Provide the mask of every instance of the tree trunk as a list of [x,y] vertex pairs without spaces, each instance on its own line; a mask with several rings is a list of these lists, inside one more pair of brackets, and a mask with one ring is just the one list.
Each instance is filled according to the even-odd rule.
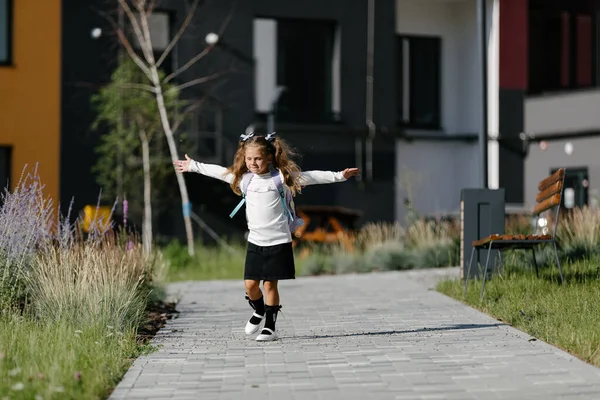
[[140,133],[140,138],[142,146],[142,151],[144,183],[144,215],[142,225],[142,235],[143,251],[145,255],[150,255],[152,248],[152,240],[153,236],[152,227],[152,216],[151,193],[150,157],[149,141],[146,133],[142,130]]
[[[164,101],[162,89],[159,78],[158,71],[155,65],[151,63],[150,69],[153,85],[155,89],[156,98],[162,124],[169,148],[172,161],[177,161],[179,158],[170,123]],[[176,174],[178,184],[181,196],[182,208],[185,226],[188,245],[188,252],[190,256],[194,256],[194,242],[191,218],[191,206],[183,174]]]

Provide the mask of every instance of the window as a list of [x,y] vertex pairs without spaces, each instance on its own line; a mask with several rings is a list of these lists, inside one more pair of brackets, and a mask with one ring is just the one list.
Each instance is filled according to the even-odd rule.
[[596,60],[598,56],[597,25],[593,10],[577,9],[574,2],[570,10],[566,10],[566,5],[552,5],[546,2],[532,2],[529,14],[529,93],[533,94],[590,87],[597,85],[597,65]]
[[414,128],[435,129],[440,129],[440,94],[441,76],[440,72],[441,64],[441,38],[434,37],[399,36],[398,41],[397,56],[399,71],[397,82],[398,112],[400,124]]
[[[570,167],[566,169],[564,181],[564,188],[561,208],[566,209],[578,208],[588,205],[588,198],[589,176],[587,167]],[[556,169],[551,169],[551,173],[554,173],[558,170]]]
[[315,122],[329,122],[337,119],[340,110],[340,30],[335,22],[324,21],[287,19],[283,20],[265,19],[254,20],[254,56],[256,60],[256,89],[255,94],[256,108],[259,113],[268,113],[275,108],[277,120],[308,123]]
[[[167,47],[172,38],[171,33],[171,21],[170,14],[164,11],[155,10],[148,16],[148,22],[150,34],[150,38],[152,43],[155,60],[157,61]],[[173,72],[173,60],[172,56],[173,52],[172,50],[162,63],[160,68],[167,74]],[[136,36],[134,42],[136,48],[140,48],[139,43]],[[136,35],[132,32],[134,36]]]
[[9,185],[9,181],[11,173],[11,164],[12,148],[8,146],[0,146],[0,191],[4,191],[5,188]]
[[0,0],[0,65],[10,65],[12,62],[12,0]]

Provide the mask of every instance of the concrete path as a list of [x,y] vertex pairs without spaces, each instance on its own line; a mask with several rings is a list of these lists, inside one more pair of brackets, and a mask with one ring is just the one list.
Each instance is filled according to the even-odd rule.
[[110,399],[323,399],[327,400],[344,399],[600,399],[600,369],[591,366],[543,342],[533,340],[527,335],[430,289],[439,276],[449,273],[456,274],[456,269],[302,278],[280,283],[282,309],[277,326],[282,339],[268,343],[256,343],[255,335],[245,336],[243,328],[252,311],[244,300],[242,281],[193,282],[175,285],[169,289],[181,292],[180,315],[159,332],[153,343],[162,345],[160,350],[137,360],[112,395]]

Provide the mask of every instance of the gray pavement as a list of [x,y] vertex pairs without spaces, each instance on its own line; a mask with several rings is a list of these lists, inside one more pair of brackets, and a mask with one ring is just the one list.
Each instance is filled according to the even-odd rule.
[[302,278],[280,282],[282,311],[276,325],[282,339],[268,343],[257,343],[254,335],[246,336],[242,330],[252,311],[245,301],[242,281],[187,282],[170,286],[169,290],[180,295],[179,316],[159,332],[153,343],[161,346],[157,352],[138,358],[113,393],[112,399],[380,399],[600,399],[600,369],[589,365],[556,348],[529,336],[431,289],[437,279],[448,274],[456,276],[457,268],[450,269]]

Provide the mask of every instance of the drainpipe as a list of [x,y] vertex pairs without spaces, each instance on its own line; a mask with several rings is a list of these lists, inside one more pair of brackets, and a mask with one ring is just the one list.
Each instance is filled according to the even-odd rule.
[[480,0],[477,2],[478,10],[478,24],[480,32],[479,39],[481,64],[481,88],[482,120],[479,141],[481,158],[482,186],[484,189],[488,188],[488,86],[487,37],[487,21],[486,12],[487,0]]
[[367,181],[373,181],[373,142],[376,132],[376,126],[373,120],[373,91],[374,71],[374,27],[375,21],[374,17],[375,9],[375,0],[368,0],[367,40],[367,54],[366,77],[366,112],[365,116],[368,132],[366,144],[366,173]]

